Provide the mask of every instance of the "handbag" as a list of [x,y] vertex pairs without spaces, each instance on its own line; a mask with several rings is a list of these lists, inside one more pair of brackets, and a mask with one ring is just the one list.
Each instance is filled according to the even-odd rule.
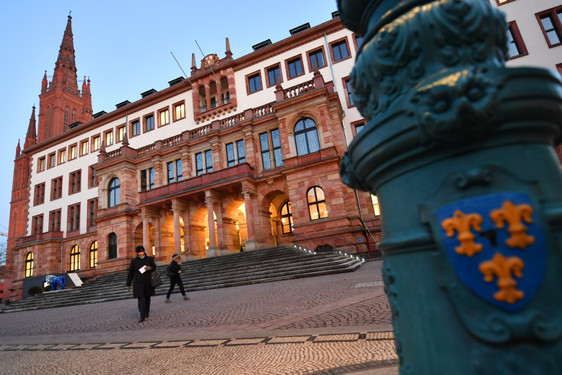
[[155,288],[163,284],[163,283],[159,274],[155,273],[153,273],[151,277],[151,285],[154,289]]

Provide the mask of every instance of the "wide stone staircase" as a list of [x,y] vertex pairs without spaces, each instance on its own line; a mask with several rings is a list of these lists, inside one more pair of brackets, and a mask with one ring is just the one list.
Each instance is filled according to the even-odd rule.
[[[315,253],[292,246],[281,246],[260,250],[233,254],[185,262],[182,263],[182,279],[187,292],[229,287],[315,276],[354,271],[362,265],[364,260],[358,257],[335,251],[319,252]],[[0,312],[12,312],[51,308],[83,304],[90,304],[132,298],[132,293],[126,291],[127,270],[116,273],[101,276],[79,287],[48,292],[27,298],[26,300],[1,307]],[[164,284],[156,288],[156,295],[165,295],[170,284],[166,275],[166,265],[159,265],[156,271],[161,274]],[[173,292],[178,292],[177,286]]]

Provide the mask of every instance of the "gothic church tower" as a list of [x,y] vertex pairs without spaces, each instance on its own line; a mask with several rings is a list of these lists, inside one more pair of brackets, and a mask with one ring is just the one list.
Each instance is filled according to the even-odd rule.
[[39,125],[38,123],[37,141],[41,142],[66,131],[71,124],[78,122],[84,123],[92,119],[92,110],[90,86],[90,81],[85,78],[82,87],[82,92],[79,91],[76,71],[75,54],[71,24],[72,17],[69,15],[58,57],[56,62],[52,81],[48,83],[46,71],[43,78],[40,98]]

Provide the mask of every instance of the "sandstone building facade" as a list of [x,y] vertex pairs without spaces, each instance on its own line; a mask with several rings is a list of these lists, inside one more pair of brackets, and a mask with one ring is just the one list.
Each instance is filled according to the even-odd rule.
[[82,279],[126,269],[137,245],[144,245],[159,263],[167,263],[173,253],[183,253],[187,259],[197,259],[294,243],[310,249],[327,246],[350,253],[374,254],[380,233],[380,219],[376,197],[349,189],[341,181],[339,174],[340,159],[348,144],[365,123],[354,106],[349,85],[349,76],[360,40],[341,25],[336,13],[333,19],[312,28],[306,24],[291,30],[288,38],[273,44],[269,40],[254,46],[254,52],[235,59],[226,38],[224,55],[210,54],[198,62],[193,54],[190,76],[175,78],[162,90],[147,90],[138,101],[118,103],[114,111],[93,113],[90,83],[86,78],[79,89],[70,15],[67,22],[52,81],[43,77],[38,114],[33,107],[24,145],[17,145],[15,163],[8,246],[7,274],[10,278],[11,300],[19,300],[24,278],[55,273],[76,272]]

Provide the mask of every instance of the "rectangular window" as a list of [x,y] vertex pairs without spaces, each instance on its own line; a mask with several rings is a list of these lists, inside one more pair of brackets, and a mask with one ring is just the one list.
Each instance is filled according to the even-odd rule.
[[77,158],[77,145],[75,144],[70,146],[69,145],[69,150],[68,152],[69,156],[69,160],[72,160]]
[[335,63],[348,58],[350,57],[350,54],[348,45],[347,40],[344,39],[331,44],[332,60]]
[[130,132],[131,136],[138,136],[140,133],[140,124],[139,120],[135,120],[131,122],[131,127]]
[[34,205],[39,205],[44,203],[45,197],[45,183],[42,183],[35,185],[34,198]]
[[101,139],[99,135],[97,135],[92,137],[91,148],[91,152],[96,151],[100,149],[101,145]]
[[44,171],[45,169],[45,157],[40,157],[39,159],[38,157],[38,162],[37,171],[40,172]]
[[360,120],[351,124],[351,125],[354,130],[354,135],[355,137],[358,133],[364,129],[366,125],[364,120]]
[[166,109],[162,109],[158,112],[159,118],[159,126],[163,126],[169,124],[170,122],[170,117],[169,108],[164,108]]
[[292,59],[287,61],[287,65],[288,77],[291,79],[301,75],[304,74],[302,62],[300,55],[299,57],[295,58]]
[[378,200],[378,197],[374,195],[371,195],[371,199],[373,207],[374,215],[376,216],[380,216],[380,208]]
[[279,167],[284,165],[283,160],[281,147],[281,143],[279,131],[278,129],[275,129],[271,131],[271,138],[273,150],[274,159],[275,167]]
[[78,230],[79,229],[80,221],[80,203],[78,203],[68,207],[68,226],[67,230],[70,231]]
[[96,198],[88,200],[87,204],[88,210],[88,222],[87,224],[89,228],[95,226],[96,211],[97,211],[98,200],[99,199]]
[[154,130],[154,117],[152,114],[147,116],[144,119],[144,132],[148,132]]
[[553,47],[562,44],[562,6],[555,8],[536,14],[537,17],[540,21],[540,25],[548,43],[549,47]]
[[85,141],[81,141],[80,146],[80,156],[82,156],[88,154],[89,150],[89,144],[88,140],[83,140]]
[[52,152],[54,153],[49,154],[48,157],[48,163],[47,167],[50,168],[51,168],[55,167],[56,161],[56,153]]
[[111,130],[104,133],[105,145],[105,146],[109,146],[113,144],[113,131]]
[[209,173],[213,171],[213,167],[212,152],[211,150],[206,150],[205,153],[205,169],[206,173]]
[[204,173],[203,154],[201,153],[197,153],[195,154],[196,170],[196,175],[198,176]]
[[35,216],[32,219],[32,234],[39,234],[43,232],[43,214]]
[[176,178],[178,182],[182,180],[183,178],[183,164],[181,159],[177,159],[176,162]]
[[154,168],[147,168],[149,169],[141,170],[140,182],[141,184],[141,191],[145,191],[153,189],[155,180]]
[[347,106],[350,107],[356,106],[355,105],[353,99],[352,92],[353,94],[352,88],[349,77],[343,79],[344,89],[346,93]]
[[81,170],[77,170],[79,171],[72,172],[70,173],[69,178],[69,195],[77,193],[81,191]]
[[57,210],[51,211],[49,214],[49,227],[51,232],[61,231],[61,210],[59,209]]
[[510,59],[528,54],[524,43],[522,37],[520,33],[517,25],[515,21],[513,21],[508,23],[507,28],[508,50],[508,58]]
[[174,104],[174,121],[176,121],[182,119],[186,117],[185,110],[185,103],[184,102],[180,103]]
[[268,87],[273,86],[282,82],[281,70],[279,65],[277,65],[266,69],[267,74],[268,86]]
[[62,164],[66,162],[66,149],[63,149],[58,151],[58,164]]
[[167,178],[168,184],[175,182],[174,165],[176,164],[173,162],[168,162],[167,165]]
[[319,69],[325,66],[326,64],[324,56],[324,52],[322,48],[315,50],[308,53],[309,67],[310,71],[315,71],[313,70]]
[[248,94],[253,93],[262,90],[261,77],[259,73],[254,74],[250,75],[247,78],[247,84]]
[[234,143],[230,143],[226,144],[227,162],[227,166],[230,167],[242,163],[246,162],[245,151],[245,145],[244,140],[239,140]]
[[245,145],[245,141],[243,140],[238,140],[236,143],[237,147],[238,157],[238,163],[245,163],[246,161]]
[[119,126],[117,129],[116,136],[117,134],[117,142],[122,142],[125,136],[126,129],[125,125],[121,125],[123,126]]
[[261,133],[259,136],[260,142],[262,161],[263,168],[264,170],[268,170],[272,168],[270,148],[269,146],[268,135],[267,133]]
[[61,176],[51,180],[51,200],[61,199],[62,195],[62,186],[63,180],[62,176]]
[[211,150],[207,150],[203,152],[195,154],[196,170],[196,175],[198,176],[204,173],[209,173],[213,171],[212,152]]
[[91,188],[96,187],[97,185],[96,178],[95,167],[93,166],[89,166],[89,171],[88,169],[89,174],[88,179],[88,187]]

